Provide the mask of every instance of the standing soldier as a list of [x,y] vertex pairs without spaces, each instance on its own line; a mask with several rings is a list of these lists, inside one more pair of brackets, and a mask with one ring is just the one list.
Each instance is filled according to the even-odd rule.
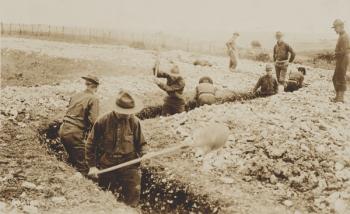
[[275,63],[276,76],[279,83],[279,84],[284,85],[286,80],[286,76],[288,67],[288,64],[293,62],[295,58],[295,53],[291,47],[291,46],[286,43],[282,40],[283,36],[282,32],[277,31],[276,36],[277,43],[274,47],[273,54],[273,59]]
[[[143,148],[145,142],[139,119],[134,115],[143,108],[141,102],[133,98],[127,91],[120,91],[116,100],[116,105],[114,110],[106,114],[97,120],[92,129],[87,140],[85,152],[87,162],[89,167],[89,171],[88,176],[97,177],[98,168],[103,169],[111,167],[139,157],[143,155]],[[131,206],[136,207],[140,201],[141,185],[141,177],[140,164],[136,164],[120,169],[102,174],[98,176],[99,185],[106,190],[110,190],[116,194],[120,186],[122,188],[121,195],[121,199]],[[97,153],[102,154],[97,157]]]
[[[273,68],[271,65],[267,64],[266,67],[266,75],[263,76],[259,78],[259,79],[253,90],[253,92],[259,95],[264,96],[270,96],[275,94],[278,93],[278,84],[276,79],[272,76],[272,72]],[[260,88],[260,91],[257,90]]]
[[195,97],[197,104],[197,106],[201,106],[206,104],[209,105],[214,104],[216,101],[215,92],[216,90],[213,84],[213,80],[209,77],[207,76],[205,76],[201,78],[200,77],[199,84],[196,88],[196,93]]
[[66,114],[63,119],[63,123],[60,129],[59,134],[61,141],[65,148],[68,154],[68,161],[80,172],[84,175],[87,175],[88,169],[85,160],[85,145],[84,141],[88,133],[96,120],[98,116],[99,110],[99,102],[98,98],[94,94],[96,93],[99,83],[98,77],[93,76],[89,75],[81,78],[85,79],[86,90],[82,92],[78,93],[71,98],[68,107]]
[[240,36],[239,33],[235,32],[230,40],[226,43],[228,56],[230,57],[229,66],[230,71],[233,72],[236,70],[238,62],[238,52],[237,48],[236,43],[237,38]]
[[170,73],[166,73],[161,71],[156,72],[156,68],[155,67],[153,68],[154,74],[156,77],[161,78],[166,78],[167,80],[166,84],[163,83],[157,79],[155,79],[155,82],[159,87],[160,88],[165,91],[168,95],[164,100],[164,104],[162,110],[162,115],[165,116],[172,115],[178,113],[184,112],[185,110],[185,101],[183,97],[183,93],[185,85],[185,82],[183,78],[180,74],[179,68],[175,65],[171,70]]
[[297,90],[303,87],[304,83],[304,77],[306,74],[306,69],[303,67],[298,67],[298,70],[296,71],[294,71],[289,74],[289,78],[287,82],[286,83],[284,90],[286,92],[292,92]]
[[344,102],[344,94],[347,88],[346,87],[346,74],[350,59],[350,46],[349,37],[345,30],[344,26],[344,22],[338,19],[333,22],[333,27],[335,31],[339,36],[336,47],[335,52],[336,65],[335,70],[333,77],[333,81],[334,87],[336,94],[335,98],[332,99],[333,102]]

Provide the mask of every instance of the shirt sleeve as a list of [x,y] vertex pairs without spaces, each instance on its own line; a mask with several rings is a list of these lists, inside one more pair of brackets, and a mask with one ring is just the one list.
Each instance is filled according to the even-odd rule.
[[288,46],[288,51],[289,51],[291,55],[289,61],[290,63],[294,61],[296,54],[292,47],[289,45]]
[[144,148],[146,144],[146,143],[142,130],[140,122],[137,118],[135,121],[133,133],[134,133],[134,139],[135,149],[138,155],[142,156],[144,153]]
[[88,117],[90,124],[92,124],[93,125],[97,119],[97,118],[99,114],[99,100],[97,98],[93,98],[91,101],[90,105],[90,109]]
[[170,78],[170,75],[167,73],[159,70],[157,73],[157,77],[160,78]]
[[101,124],[97,121],[92,128],[92,129],[88,136],[87,141],[85,145],[85,158],[89,167],[96,167],[96,150],[99,142],[102,135],[101,128]]
[[276,44],[273,49],[273,60],[275,63],[276,59]]
[[175,84],[169,85],[163,84],[159,84],[159,87],[163,90],[167,92],[173,92],[183,89],[185,87],[185,83],[183,79],[181,78],[182,79],[178,79]]
[[259,79],[253,90],[255,92],[260,88],[261,84],[262,78],[259,78]]
[[276,95],[278,92],[278,83],[276,79],[275,78],[273,82],[274,86],[274,91]]
[[350,46],[349,37],[347,36],[342,36],[339,41],[339,45],[337,46],[340,47],[336,50],[335,55],[338,56],[343,56],[348,53],[350,53]]

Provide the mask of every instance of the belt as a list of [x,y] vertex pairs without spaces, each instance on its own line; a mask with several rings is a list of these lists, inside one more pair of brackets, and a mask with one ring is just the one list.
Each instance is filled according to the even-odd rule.
[[212,92],[203,92],[199,93],[199,96],[206,94],[213,95],[214,96],[216,95]]

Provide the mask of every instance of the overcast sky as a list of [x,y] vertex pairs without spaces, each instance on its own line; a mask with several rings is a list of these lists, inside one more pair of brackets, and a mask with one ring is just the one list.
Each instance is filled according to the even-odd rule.
[[45,0],[0,0],[0,14],[3,22],[26,23],[35,23],[59,25],[85,26],[155,32],[160,31],[174,33],[195,34],[199,32],[203,33],[243,31],[248,32],[267,32],[279,30],[287,32],[296,32],[318,34],[333,33],[330,27],[335,18],[340,18],[350,22],[350,0],[170,0]]

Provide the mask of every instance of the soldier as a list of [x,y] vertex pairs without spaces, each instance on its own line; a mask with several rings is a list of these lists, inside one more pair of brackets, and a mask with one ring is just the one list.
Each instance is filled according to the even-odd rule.
[[344,22],[338,19],[333,22],[333,27],[335,31],[339,36],[336,47],[335,52],[336,65],[335,70],[333,77],[333,83],[336,94],[335,98],[332,99],[333,102],[344,102],[344,94],[347,88],[346,87],[346,74],[348,67],[350,59],[350,46],[349,37],[345,30],[344,26]]
[[[97,177],[98,168],[103,169],[137,158],[143,155],[143,149],[145,142],[139,119],[134,114],[140,111],[143,107],[140,101],[131,96],[128,92],[121,90],[117,96],[115,109],[98,119],[94,125],[88,137],[85,152],[87,162],[89,167],[89,171],[88,176]],[[136,164],[120,169],[102,174],[98,176],[99,185],[106,190],[111,190],[115,195],[121,186],[121,198],[124,202],[133,207],[137,206],[140,200],[141,186],[141,177],[140,164]],[[100,155],[95,154],[100,153]]]
[[94,123],[98,116],[99,110],[99,102],[98,98],[94,94],[96,93],[99,83],[98,77],[93,76],[89,75],[81,78],[85,79],[85,83],[86,87],[85,91],[78,93],[71,97],[66,114],[63,119],[63,123],[60,129],[59,134],[61,141],[65,148],[68,154],[68,161],[80,172],[84,175],[86,175],[88,171],[84,156],[85,145],[84,141],[87,135]]
[[[252,91],[258,95],[265,96],[275,95],[274,94],[278,93],[278,83],[276,79],[272,76],[272,71],[273,69],[271,65],[267,64],[266,67],[266,75],[260,77],[256,85]],[[260,88],[260,91],[257,90]]]
[[206,104],[209,105],[214,104],[216,101],[215,93],[216,91],[215,87],[213,85],[213,81],[210,77],[206,76],[205,76],[201,78],[200,77],[199,84],[196,88],[196,93],[195,97],[197,104],[197,106],[201,106]]
[[306,75],[306,69],[303,67],[298,67],[298,70],[290,73],[288,81],[286,83],[284,90],[286,92],[292,92],[299,89],[303,87],[304,76]]
[[236,69],[238,62],[238,52],[236,44],[236,42],[237,38],[241,35],[239,33],[235,32],[230,40],[226,43],[228,56],[230,57],[229,66],[230,71],[234,72]]
[[171,70],[170,73],[166,73],[161,71],[156,71],[155,67],[153,69],[155,76],[159,78],[166,78],[167,80],[166,84],[163,83],[157,79],[155,79],[155,82],[159,87],[160,88],[165,91],[168,95],[164,100],[164,104],[162,110],[162,115],[165,116],[171,115],[185,111],[185,101],[183,97],[183,93],[185,85],[185,82],[183,78],[180,74],[179,68],[175,65]]
[[279,84],[284,85],[286,80],[285,81],[288,67],[288,64],[293,62],[295,58],[295,53],[291,47],[291,46],[286,43],[282,40],[283,36],[282,32],[277,32],[276,35],[277,44],[274,46],[273,55],[273,59],[275,63],[276,76],[279,83]]

